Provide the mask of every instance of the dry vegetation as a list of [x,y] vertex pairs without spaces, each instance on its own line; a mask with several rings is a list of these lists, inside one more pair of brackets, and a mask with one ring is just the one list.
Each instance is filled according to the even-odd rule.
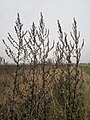
[[[14,39],[9,32],[8,35],[8,40],[14,48],[12,49],[7,45],[7,41],[3,40],[3,42],[6,48],[5,50],[8,56],[14,61],[14,65],[5,64],[5,60],[2,58],[0,58],[4,65],[0,65],[0,120],[89,120],[90,118],[90,107],[89,109],[90,99],[89,93],[90,89],[89,84],[90,77],[85,69],[87,69],[83,66],[80,66],[81,51],[84,45],[84,40],[79,48],[79,43],[80,33],[77,29],[77,23],[75,19],[73,19],[72,30],[71,34],[72,41],[69,42],[67,38],[67,34],[63,32],[59,21],[57,21],[58,27],[58,31],[59,41],[55,44],[53,40],[52,46],[50,46],[49,35],[49,31],[50,30],[46,29],[42,13],[41,14],[38,28],[34,22],[29,30],[24,32],[22,29],[23,25],[20,20],[19,13],[16,22],[15,29],[17,40]],[[53,49],[53,62],[49,59],[49,55]],[[72,63],[72,59],[74,59],[75,63]]]

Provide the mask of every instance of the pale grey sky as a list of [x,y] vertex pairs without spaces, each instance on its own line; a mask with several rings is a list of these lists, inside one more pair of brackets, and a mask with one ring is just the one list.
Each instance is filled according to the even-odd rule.
[[7,40],[7,33],[10,32],[13,36],[14,34],[14,29],[15,21],[17,17],[17,13],[19,12],[21,17],[21,20],[24,25],[24,29],[29,29],[33,21],[35,21],[36,25],[38,25],[38,23],[40,16],[40,12],[42,12],[44,16],[47,28],[51,29],[50,30],[50,36],[52,41],[53,39],[56,41],[58,35],[57,32],[57,20],[59,19],[61,23],[63,30],[69,34],[70,30],[71,32],[71,27],[73,19],[73,17],[75,17],[78,23],[78,29],[80,30],[81,34],[81,41],[83,37],[85,40],[85,45],[82,53],[82,57],[81,62],[90,62],[90,0],[0,0],[0,56],[7,58],[5,53],[4,50],[4,46],[2,42],[2,38],[3,39]]

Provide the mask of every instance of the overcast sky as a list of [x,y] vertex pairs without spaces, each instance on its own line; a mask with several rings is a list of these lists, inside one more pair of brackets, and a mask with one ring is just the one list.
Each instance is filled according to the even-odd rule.
[[10,32],[13,36],[14,34],[14,29],[15,21],[17,17],[17,13],[19,12],[20,14],[21,20],[24,25],[24,29],[29,29],[33,21],[35,21],[36,25],[38,25],[38,23],[40,16],[40,12],[42,12],[43,13],[47,28],[51,29],[50,30],[50,36],[52,41],[53,39],[56,41],[58,35],[57,32],[57,20],[59,19],[61,23],[64,32],[68,32],[68,35],[71,30],[71,26],[73,21],[73,17],[75,17],[77,21],[78,25],[78,28],[81,33],[81,41],[84,37],[85,41],[85,45],[82,53],[82,57],[81,62],[90,62],[90,0],[0,0],[0,56],[2,56],[6,58],[8,62],[8,59],[4,51],[4,46],[2,42],[2,38],[3,39],[7,40],[7,33]]

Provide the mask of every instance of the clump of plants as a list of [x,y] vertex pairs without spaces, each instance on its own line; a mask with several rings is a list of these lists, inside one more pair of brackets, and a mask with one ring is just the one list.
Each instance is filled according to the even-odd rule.
[[[82,43],[80,47],[79,48],[79,44],[80,32],[78,32],[77,25],[75,18],[73,20],[71,36],[71,41],[68,40],[67,35],[66,33],[63,33],[59,20],[57,23],[58,27],[58,35],[59,39],[57,43],[56,44],[53,40],[52,45],[53,46],[50,45],[49,30],[46,28],[44,20],[42,13],[41,12],[40,17],[39,25],[37,28],[36,26],[34,22],[33,22],[31,27],[30,30],[23,31],[23,25],[21,22],[19,14],[17,15],[17,19],[15,23],[15,28],[16,38],[15,40],[9,32],[7,38],[11,45],[11,46],[8,45],[6,40],[2,40],[6,48],[5,51],[9,58],[13,60],[14,63],[12,71],[8,71],[8,68],[6,70],[6,74],[8,74],[9,84],[6,85],[7,91],[5,94],[4,102],[0,103],[0,119],[3,120],[58,120],[84,120],[85,116],[84,111],[85,113],[83,90],[83,75],[82,71],[79,67],[80,60],[81,56],[81,51],[84,45],[84,40]],[[52,53],[50,52],[53,51],[53,56],[51,60],[49,56]],[[6,66],[10,67],[4,62],[5,66]]]

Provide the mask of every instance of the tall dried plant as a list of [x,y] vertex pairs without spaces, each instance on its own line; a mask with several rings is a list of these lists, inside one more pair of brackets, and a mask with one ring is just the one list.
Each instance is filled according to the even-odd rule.
[[[83,40],[82,44],[80,48],[79,45],[80,32],[78,32],[77,27],[77,23],[74,17],[73,22],[74,20],[72,27],[72,32],[70,33],[71,35],[72,41],[68,41],[66,32],[64,35],[59,21],[58,22],[58,26],[59,42],[57,43],[55,55],[56,57],[56,67],[60,69],[59,74],[60,72],[59,78],[57,78],[57,81],[60,83],[56,86],[60,87],[58,88],[58,92],[56,96],[58,96],[60,106],[61,106],[63,111],[62,116],[63,119],[70,120],[75,120],[84,119],[83,110],[83,104],[81,103],[82,101],[82,92],[81,94],[83,81],[82,74],[82,72],[79,67],[80,59],[81,55],[81,51],[84,45],[84,41]],[[76,61],[73,64],[73,60]],[[75,60],[74,59],[75,57]]]
[[17,115],[15,113],[16,108],[14,108],[18,105],[16,103],[18,102],[15,100],[18,93],[18,80],[17,82],[18,77],[20,74],[20,70],[21,68],[20,63],[23,63],[24,59],[23,53],[24,54],[23,40],[26,33],[26,32],[24,33],[23,29],[22,31],[23,24],[21,23],[19,14],[17,14],[17,18],[15,27],[14,27],[15,29],[17,40],[16,40],[12,37],[10,33],[8,33],[8,40],[13,47],[13,49],[9,46],[7,44],[5,40],[3,40],[3,42],[6,48],[5,50],[8,56],[8,57],[12,59],[16,67],[15,68],[15,72],[13,76],[12,74],[13,80],[12,78],[13,83],[12,87],[13,86],[12,90],[13,88],[12,93],[12,97],[10,99],[9,108],[10,106],[9,110],[10,114],[10,118],[8,119],[13,120],[15,119]]
[[[15,65],[13,70],[11,74],[10,72],[12,83],[13,84],[9,85],[10,89],[9,93],[8,100],[5,105],[1,110],[1,111],[5,108],[4,112],[3,113],[3,117],[0,119],[15,120],[30,120],[28,119],[35,120],[57,120],[55,119],[62,120],[83,120],[84,118],[84,104],[82,100],[83,96],[82,89],[83,83],[83,79],[82,72],[79,67],[80,60],[81,56],[81,51],[84,45],[84,40],[79,48],[79,44],[80,32],[78,32],[76,19],[74,17],[72,27],[72,32],[70,33],[72,41],[68,41],[67,34],[62,31],[61,25],[59,21],[57,21],[58,26],[58,30],[59,40],[56,45],[56,51],[55,49],[54,54],[55,56],[51,59],[55,59],[54,63],[50,63],[51,60],[49,56],[55,45],[54,40],[51,47],[50,45],[49,32],[50,31],[46,28],[43,16],[41,12],[40,17],[39,25],[37,28],[36,26],[34,22],[33,22],[31,27],[29,31],[23,32],[22,28],[23,24],[21,23],[19,14],[18,14],[15,27],[15,31],[17,39],[13,38],[9,32],[8,35],[8,41],[10,42],[11,46],[7,45],[6,41],[4,39],[3,42],[6,48],[5,50],[7,54],[13,61]],[[1,62],[2,62],[3,58],[0,58]],[[27,87],[25,91],[23,87]],[[5,114],[6,111],[6,116]]]

